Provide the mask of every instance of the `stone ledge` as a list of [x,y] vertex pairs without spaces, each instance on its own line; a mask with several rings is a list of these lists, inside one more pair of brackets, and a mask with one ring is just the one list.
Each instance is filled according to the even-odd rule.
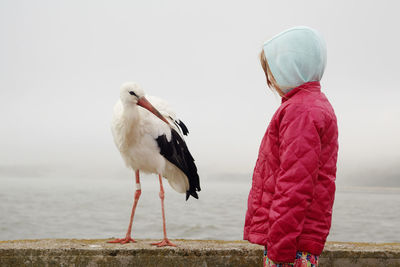
[[[149,245],[156,240],[140,240],[133,244],[109,244],[104,240],[47,239],[41,240],[30,240],[0,241],[0,266],[167,266],[203,266],[262,266],[262,259],[263,247],[242,241],[192,240],[173,240],[179,247],[159,248]],[[328,242],[323,253],[320,258],[320,266],[330,266],[400,266],[400,243],[388,244]]]

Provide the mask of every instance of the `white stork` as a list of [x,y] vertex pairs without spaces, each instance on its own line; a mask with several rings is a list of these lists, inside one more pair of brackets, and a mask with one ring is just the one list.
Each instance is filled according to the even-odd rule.
[[109,243],[119,243],[123,244],[136,241],[131,236],[131,229],[136,207],[141,193],[139,171],[147,173],[153,173],[158,174],[159,178],[160,188],[159,196],[161,200],[164,238],[161,242],[151,244],[161,246],[176,246],[168,240],[166,233],[164,203],[164,191],[162,181],[162,177],[166,178],[173,189],[180,193],[186,193],[186,201],[191,196],[198,198],[197,191],[201,191],[196,166],[183,138],[183,135],[188,135],[188,130],[183,122],[176,118],[174,112],[170,109],[165,101],[151,96],[145,96],[144,92],[138,83],[129,82],[122,85],[120,92],[120,99],[116,104],[114,108],[114,115],[112,121],[112,131],[115,143],[121,154],[127,166],[135,170],[136,180],[136,191],[128,229],[125,238],[109,241]]

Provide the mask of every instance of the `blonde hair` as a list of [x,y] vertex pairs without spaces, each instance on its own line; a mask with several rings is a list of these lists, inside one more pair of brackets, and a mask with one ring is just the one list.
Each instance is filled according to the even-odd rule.
[[260,59],[261,65],[265,73],[267,81],[268,86],[273,90],[274,90],[282,97],[284,97],[285,93],[280,89],[275,79],[272,74],[265,56],[265,55],[263,48],[260,54]]

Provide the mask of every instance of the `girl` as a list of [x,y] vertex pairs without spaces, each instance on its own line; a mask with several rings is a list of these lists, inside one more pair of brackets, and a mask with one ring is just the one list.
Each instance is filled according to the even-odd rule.
[[253,176],[252,186],[248,199],[248,208],[245,221],[244,239],[256,244],[265,245],[264,266],[318,266],[318,258],[324,247],[330,228],[335,189],[336,166],[338,147],[338,133],[336,117],[334,111],[325,95],[321,91],[319,82],[322,77],[326,63],[326,46],[320,34],[309,27],[296,27],[281,33],[265,43],[260,57],[269,87],[277,92],[282,98],[282,103],[272,118],[261,144]]

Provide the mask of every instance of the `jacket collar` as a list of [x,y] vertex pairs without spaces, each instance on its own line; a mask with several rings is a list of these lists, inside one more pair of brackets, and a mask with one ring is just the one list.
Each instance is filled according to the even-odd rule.
[[315,81],[311,82],[305,83],[291,90],[282,97],[282,103],[286,102],[288,100],[296,94],[301,91],[316,92],[320,92],[321,90],[320,82],[318,81]]

